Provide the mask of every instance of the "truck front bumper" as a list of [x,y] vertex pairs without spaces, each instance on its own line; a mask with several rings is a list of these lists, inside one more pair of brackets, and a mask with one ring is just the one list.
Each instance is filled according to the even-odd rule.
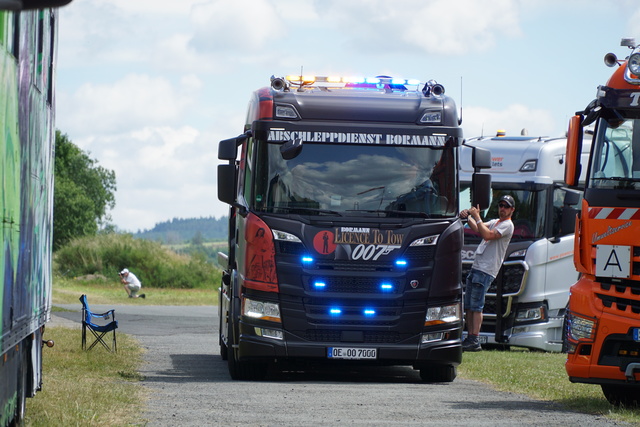
[[238,356],[240,360],[310,359],[332,361],[328,356],[329,347],[372,348],[377,349],[377,356],[375,360],[369,359],[360,359],[354,361],[392,365],[411,365],[418,366],[426,364],[446,364],[455,366],[459,365],[462,359],[461,340],[461,328],[448,329],[442,332],[443,339],[420,344],[421,336],[417,336],[413,339],[398,343],[391,344],[343,342],[312,342],[304,341],[295,336],[284,333],[284,340],[264,337],[255,334],[255,326],[240,322],[240,337],[238,347]]

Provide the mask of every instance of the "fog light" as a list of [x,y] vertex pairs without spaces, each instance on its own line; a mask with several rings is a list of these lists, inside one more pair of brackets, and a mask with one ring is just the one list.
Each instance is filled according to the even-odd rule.
[[422,338],[421,342],[424,343],[422,344],[431,342],[440,341],[443,339],[443,333],[439,332],[441,333],[428,333],[422,334]]
[[513,335],[529,332],[529,327],[515,327],[512,329],[512,333]]
[[283,340],[283,332],[282,330],[254,327],[256,335],[267,338],[270,338],[279,340]]

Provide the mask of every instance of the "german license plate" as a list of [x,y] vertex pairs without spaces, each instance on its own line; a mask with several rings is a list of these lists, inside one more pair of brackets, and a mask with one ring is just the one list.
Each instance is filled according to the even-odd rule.
[[329,347],[327,350],[327,357],[333,359],[347,359],[351,360],[372,359],[377,359],[377,349],[373,348],[342,347]]
[[640,342],[640,328],[633,328],[632,332],[634,341],[639,342]]

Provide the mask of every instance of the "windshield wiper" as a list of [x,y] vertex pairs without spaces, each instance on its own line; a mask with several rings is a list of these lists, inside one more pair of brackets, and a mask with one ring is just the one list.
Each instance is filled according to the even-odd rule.
[[640,178],[619,177],[594,177],[593,180],[601,180],[612,181],[631,182],[640,182]]
[[310,214],[328,215],[343,216],[341,212],[330,210],[314,208],[302,207],[277,206],[279,207],[270,207],[274,211],[280,210],[284,210],[289,213],[304,214]]
[[389,210],[347,210],[346,212],[352,213],[355,212],[373,213],[378,214],[383,214],[388,217],[396,216],[409,217],[413,217],[430,218],[431,216],[425,212],[411,211]]

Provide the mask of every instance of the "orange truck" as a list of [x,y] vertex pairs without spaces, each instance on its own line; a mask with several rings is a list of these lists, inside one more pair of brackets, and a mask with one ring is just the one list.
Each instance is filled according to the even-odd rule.
[[[582,167],[588,169],[581,212],[576,219],[574,262],[580,277],[572,287],[564,324],[564,346],[567,353],[566,370],[571,382],[599,384],[607,400],[615,405],[634,406],[640,404],[640,238],[640,114],[640,46],[632,39],[623,39],[621,45],[629,47],[633,51],[626,59],[620,60],[612,53],[605,55],[605,64],[616,69],[606,84],[598,87],[596,99],[570,120],[567,148],[565,179],[568,186],[576,183]],[[593,132],[589,164],[580,165],[582,136],[585,132]]]

